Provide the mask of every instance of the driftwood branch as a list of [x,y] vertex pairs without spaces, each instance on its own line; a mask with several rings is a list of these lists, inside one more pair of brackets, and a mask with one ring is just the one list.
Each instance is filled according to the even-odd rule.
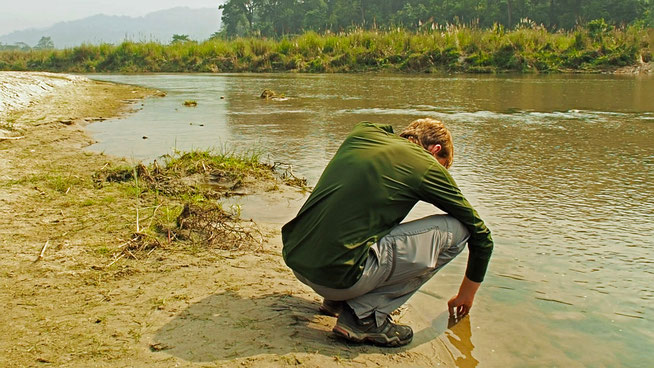
[[0,137],[0,140],[17,140],[25,138],[24,136],[21,136],[17,137]]

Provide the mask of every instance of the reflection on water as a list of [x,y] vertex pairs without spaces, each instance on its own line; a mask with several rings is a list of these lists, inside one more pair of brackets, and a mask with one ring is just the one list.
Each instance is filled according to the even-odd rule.
[[[472,368],[476,367],[479,363],[473,352],[475,348],[472,338],[471,318],[470,314],[460,319],[450,316],[447,310],[443,311],[434,318],[433,313],[429,308],[415,308],[414,314],[423,322],[432,321],[424,326],[420,325],[414,336],[413,345],[419,345],[436,340],[443,346],[448,354],[451,361],[458,367],[468,367]],[[419,290],[419,294],[425,295],[441,300],[442,296],[433,293],[424,289]],[[423,304],[412,301],[413,306]]]
[[471,339],[472,335],[470,317],[468,316],[460,320],[456,320],[455,318],[449,318],[448,323],[449,330],[445,333],[447,340],[452,347],[448,350],[457,367],[462,368],[472,368],[477,367],[479,361],[474,358],[473,353],[475,347],[473,344]]
[[[654,361],[654,326],[653,315],[654,188],[651,184],[654,167],[654,78],[603,76],[482,76],[312,75],[278,74],[270,75],[190,75],[96,76],[105,79],[154,87],[168,91],[168,97],[147,100],[140,112],[123,119],[94,124],[90,128],[98,142],[92,149],[148,161],[171,150],[223,146],[263,151],[268,159],[292,164],[295,171],[314,183],[352,125],[363,120],[392,124],[398,132],[414,118],[432,116],[445,121],[453,132],[456,147],[452,175],[493,231],[496,249],[488,275],[469,318],[448,329],[432,328],[426,338],[438,337],[462,366],[638,366]],[[465,264],[464,255],[447,266],[411,300],[412,313],[428,324],[447,310],[445,301],[456,292]],[[289,196],[282,206],[264,198],[246,198],[247,218],[282,224],[294,214],[303,199]],[[287,101],[262,100],[257,97],[265,87],[287,95]],[[432,206],[419,204],[409,217],[414,218],[434,213]],[[183,100],[198,100],[197,108],[182,107]]]

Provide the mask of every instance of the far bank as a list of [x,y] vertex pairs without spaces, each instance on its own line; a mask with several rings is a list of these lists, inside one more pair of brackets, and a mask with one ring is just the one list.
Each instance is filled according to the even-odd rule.
[[224,72],[295,72],[310,73],[389,72],[422,73],[450,72],[461,73],[501,73],[505,72],[536,73],[572,72],[577,73],[651,73],[654,50],[654,29],[634,26],[616,28],[599,21],[595,21],[571,31],[549,32],[543,27],[533,26],[507,30],[500,25],[488,30],[452,25],[445,28],[416,33],[399,29],[386,31],[354,31],[347,33],[331,33],[319,34],[311,32],[279,39],[259,38],[213,39],[200,43],[192,41],[176,42],[168,45],[150,42],[125,42],[119,45],[86,45],[62,50],[0,51],[0,70],[74,72],[79,73]]

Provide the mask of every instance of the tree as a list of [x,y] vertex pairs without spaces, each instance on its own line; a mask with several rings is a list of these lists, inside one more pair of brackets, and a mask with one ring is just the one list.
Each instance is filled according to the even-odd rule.
[[303,18],[307,15],[301,11],[303,10],[298,0],[259,0],[257,5],[255,17],[257,24],[253,25],[253,29],[262,35],[267,36],[277,36],[302,32],[303,24]]
[[226,3],[219,6],[222,11],[222,16],[221,18],[224,30],[227,36],[244,36],[252,34],[255,15],[255,11],[257,8],[258,2],[253,0],[228,0]]
[[39,50],[41,50],[54,49],[55,47],[51,37],[47,37],[43,36],[34,47],[34,49]]
[[183,34],[175,34],[172,36],[172,40],[171,43],[173,44],[190,42],[192,41],[189,37],[189,35]]
[[328,8],[326,2],[323,0],[305,0],[303,4],[303,11],[305,15],[302,24],[303,29],[309,30],[322,31],[326,30],[327,26],[327,12]]
[[[551,30],[562,29],[572,29],[580,24],[584,25],[593,20],[602,18],[610,25],[629,24],[636,21],[643,25],[654,24],[654,0],[447,0],[410,0],[400,1],[378,0],[228,0],[221,6],[223,26],[221,33],[228,37],[256,35],[279,37],[311,30],[319,32],[330,31],[337,32],[355,28],[381,28],[402,27],[409,30],[425,29],[435,22],[442,25],[448,23],[473,24],[483,28],[489,28],[496,24],[509,28],[524,24],[543,24]],[[523,22],[526,17],[531,22]]]

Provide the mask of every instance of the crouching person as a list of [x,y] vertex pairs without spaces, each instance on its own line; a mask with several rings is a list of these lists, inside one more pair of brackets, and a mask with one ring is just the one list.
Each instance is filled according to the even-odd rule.
[[[442,123],[431,119],[422,119],[412,122],[399,136],[393,133],[392,127],[363,122],[356,125],[326,167],[312,193],[295,218],[282,227],[283,257],[298,279],[324,298],[320,311],[338,317],[333,333],[350,341],[373,343],[380,346],[402,346],[411,342],[413,334],[411,327],[394,323],[389,315],[404,303],[442,267],[459,254],[468,243],[469,253],[466,271],[458,294],[448,301],[449,314],[463,317],[469,312],[488,265],[493,246],[490,231],[459,189],[447,170],[452,165],[453,147],[451,134]],[[435,215],[409,222],[400,223],[419,200],[431,203],[447,215]]]

